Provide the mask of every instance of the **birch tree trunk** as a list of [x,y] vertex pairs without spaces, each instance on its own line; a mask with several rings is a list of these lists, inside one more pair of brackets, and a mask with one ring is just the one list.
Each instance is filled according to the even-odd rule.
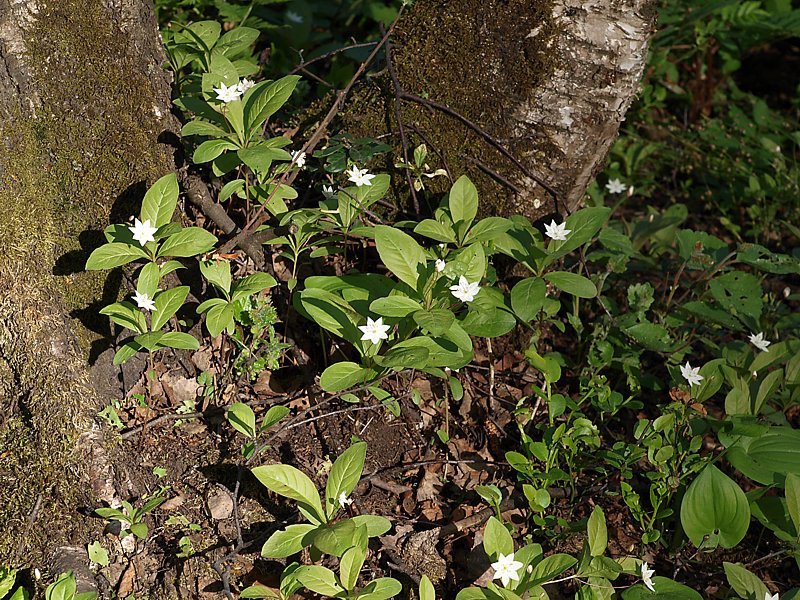
[[30,556],[51,552],[57,544],[87,542],[81,528],[91,525],[75,511],[80,505],[93,505],[87,483],[107,481],[109,474],[92,472],[96,450],[93,420],[104,399],[96,393],[86,365],[87,348],[79,349],[78,335],[88,342],[90,335],[73,317],[98,311],[102,295],[114,297],[120,285],[102,275],[82,273],[83,263],[113,211],[126,220],[131,205],[154,179],[171,168],[171,154],[156,140],[170,126],[169,83],[152,6],[139,0],[0,0],[0,129],[5,148],[0,153],[0,363],[0,564],[24,564]]

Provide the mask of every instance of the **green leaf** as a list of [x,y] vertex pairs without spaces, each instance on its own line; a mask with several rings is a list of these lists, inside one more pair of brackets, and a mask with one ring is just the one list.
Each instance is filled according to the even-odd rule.
[[758,415],[767,399],[771,399],[783,382],[784,373],[783,369],[777,369],[769,373],[764,379],[759,386],[753,409],[753,414]]
[[522,321],[527,322],[534,320],[543,307],[546,296],[546,284],[543,279],[536,277],[531,277],[519,281],[513,288],[511,292],[511,305],[514,312]]
[[15,582],[17,570],[8,567],[0,566],[0,598],[4,598],[7,593],[11,590]]
[[472,227],[467,234],[464,241],[465,244],[476,242],[484,243],[494,240],[497,236],[506,232],[513,227],[513,223],[508,219],[501,217],[488,217],[481,220]]
[[159,349],[159,342],[164,335],[164,332],[158,331],[153,331],[135,337],[133,340],[145,349],[151,352]]
[[113,359],[113,364],[117,366],[124,363],[142,349],[141,345],[133,341],[129,341],[118,349]]
[[416,234],[444,243],[456,243],[455,234],[451,228],[433,219],[425,219],[415,226],[414,231]]
[[153,311],[151,325],[153,331],[160,330],[177,311],[182,306],[188,295],[189,291],[189,286],[181,286],[160,292],[155,298],[155,308]]
[[556,271],[544,274],[544,279],[548,281],[561,290],[572,295],[582,298],[593,298],[597,296],[597,289],[595,285],[592,281],[581,275],[569,272]]
[[357,580],[366,557],[365,551],[361,548],[354,546],[345,551],[340,560],[340,579],[342,584],[348,591],[352,591],[355,587]]
[[262,175],[266,175],[268,173],[273,161],[278,160],[291,160],[291,156],[286,150],[260,145],[237,150],[237,154],[241,161],[254,171]]
[[668,331],[662,326],[647,322],[643,322],[623,329],[624,332],[632,338],[639,344],[646,349],[655,351],[666,352],[672,350],[672,342]]
[[139,259],[149,259],[148,255],[141,247],[123,243],[114,242],[102,246],[94,250],[89,257],[85,266],[86,270],[100,270],[109,269],[124,265]]
[[472,336],[491,338],[504,335],[511,331],[517,324],[516,318],[509,312],[494,307],[490,307],[471,305],[468,313],[461,323],[465,332]]
[[248,437],[254,438],[256,434],[256,420],[255,415],[251,407],[243,403],[234,403],[228,408],[227,415],[227,419],[236,430]]
[[513,538],[506,528],[496,517],[492,516],[488,520],[484,530],[484,536],[483,543],[484,551],[492,561],[497,561],[500,554],[507,556],[513,554],[514,550]]
[[139,273],[137,284],[137,291],[141,294],[147,295],[149,299],[154,297],[158,288],[160,277],[160,269],[157,263],[151,262],[147,262],[142,268]]
[[[91,562],[105,567],[109,565],[109,556],[107,550],[97,541],[87,545],[88,557]],[[2,588],[0,588],[0,598],[4,596]]]
[[396,596],[402,592],[402,586],[400,582],[394,578],[384,577],[372,581],[363,588],[358,596],[358,600],[387,600]]
[[378,537],[389,531],[391,528],[391,522],[384,517],[373,515],[359,515],[352,518],[357,528],[363,525],[367,528],[369,538]]
[[377,299],[372,302],[369,307],[370,312],[376,313],[377,315],[396,318],[403,318],[417,311],[423,310],[422,304],[406,296],[400,295],[392,295],[387,297]]
[[577,559],[566,554],[554,554],[545,558],[535,566],[530,576],[530,581],[531,585],[535,585],[549,582],[577,563]]
[[280,421],[291,412],[288,407],[280,405],[271,406],[263,418],[260,427],[260,433],[265,431]]
[[257,599],[278,600],[282,600],[277,594],[268,587],[260,584],[254,584],[242,590],[239,595],[239,599]]
[[478,194],[476,188],[466,175],[462,175],[453,185],[448,196],[448,203],[450,214],[454,224],[461,222],[467,223],[467,226],[472,223],[477,213],[478,207]]
[[196,149],[192,157],[192,161],[196,164],[201,164],[213,161],[221,155],[224,151],[237,149],[237,145],[226,139],[211,139],[200,144]]
[[294,524],[288,526],[284,529],[276,532],[271,535],[264,544],[261,551],[261,555],[266,558],[284,558],[300,552],[303,548],[309,545],[310,541],[305,540],[309,533],[317,529],[318,525],[306,524]]
[[241,179],[235,179],[225,184],[220,190],[218,198],[219,202],[223,202],[227,200],[236,193],[241,192],[245,187],[245,181]]
[[194,119],[183,126],[181,130],[181,136],[184,137],[195,135],[218,137],[222,137],[228,135],[228,132],[227,132],[218,126],[206,121],[199,119]]
[[317,324],[338,336],[343,338],[353,343],[358,343],[361,337],[361,332],[356,326],[363,318],[353,309],[351,305],[340,297],[327,290],[319,288],[308,287],[296,296],[301,309]]
[[193,23],[184,30],[184,34],[187,35],[197,42],[201,42],[205,50],[211,50],[219,38],[221,30],[221,25],[218,21],[206,20]]
[[565,256],[591,240],[598,232],[606,221],[611,211],[609,207],[588,207],[575,212],[566,219],[566,227],[570,232],[565,241],[550,240],[547,249],[547,255],[541,260],[541,266],[546,266]]
[[199,227],[187,227],[169,237],[158,250],[158,257],[170,256],[175,257],[188,257],[198,255],[207,252],[212,249],[218,240],[213,234]]
[[337,583],[335,575],[330,569],[317,565],[303,565],[298,568],[293,575],[307,588],[312,591],[327,597],[335,596],[345,592],[344,588]]
[[46,589],[45,596],[45,600],[73,600],[76,593],[76,581],[73,572],[69,571],[60,575],[57,580]]
[[419,600],[436,600],[435,592],[435,588],[430,580],[426,575],[422,575],[419,585]]
[[358,484],[364,465],[367,446],[365,442],[359,442],[352,445],[336,459],[332,467],[327,481],[325,494],[326,502],[326,513],[330,520],[339,511],[340,505],[338,500],[341,493],[348,497]]
[[714,278],[709,284],[709,288],[713,296],[721,306],[735,316],[748,318],[757,322],[761,315],[763,305],[761,284],[756,276],[740,271],[732,271]]
[[245,129],[252,132],[260,128],[264,121],[277,111],[290,97],[301,77],[294,75],[289,75],[273,82],[263,82],[250,89],[244,100],[244,121]]
[[171,221],[174,212],[177,205],[179,191],[177,179],[175,173],[170,173],[157,180],[147,191],[143,199],[141,214],[141,221],[149,220],[152,227],[159,228]]
[[750,518],[749,504],[744,493],[738,485],[714,465],[708,464],[690,485],[682,501],[680,513],[681,523],[687,535],[694,545],[699,548],[712,549],[718,547],[731,548],[737,545],[744,537],[749,526]]
[[335,393],[367,382],[370,377],[375,373],[372,370],[364,368],[357,364],[349,361],[346,361],[332,364],[324,370],[320,378],[320,385],[326,392]]
[[253,475],[266,487],[275,493],[297,501],[299,510],[314,524],[322,524],[324,520],[324,513],[316,487],[306,475],[297,469],[289,465],[277,464],[279,465],[266,465],[257,467],[252,470]]
[[147,330],[147,324],[145,316],[142,311],[128,301],[124,301],[107,306],[100,310],[100,314],[108,316],[117,324],[137,332],[138,333],[145,333]]
[[214,260],[200,261],[200,269],[203,276],[227,298],[229,298],[231,283],[231,277],[230,262],[223,260],[218,261]]
[[403,282],[416,289],[419,273],[425,269],[426,261],[424,251],[412,237],[397,229],[388,226],[380,225],[375,227],[375,240],[377,249],[381,259],[386,266],[390,270]]
[[723,565],[726,575],[729,584],[739,596],[748,600],[763,600],[770,597],[766,586],[759,578],[741,565],[723,561]]
[[183,264],[178,261],[174,260],[170,260],[163,263],[160,268],[160,277],[163,278],[168,274],[173,272],[177,270],[185,268]]
[[426,330],[436,337],[442,335],[450,329],[455,320],[455,315],[449,309],[433,309],[429,310],[421,310],[414,313],[413,318],[419,327]]
[[605,552],[608,541],[606,521],[603,511],[599,506],[595,506],[589,518],[587,526],[587,530],[589,541],[589,548],[591,556],[596,557],[602,556]]
[[381,367],[395,369],[423,369],[428,363],[429,353],[426,348],[414,346],[408,347],[393,347],[382,356],[378,356],[374,357],[375,362]]
[[165,333],[158,342],[159,347],[167,347],[175,349],[194,350],[200,349],[198,340],[188,333],[174,331]]
[[787,507],[790,516],[796,530],[800,532],[800,476],[794,473],[790,473],[786,475],[785,487],[785,491]]
[[[206,327],[212,337],[217,337],[224,331],[232,332],[234,328],[234,313],[232,304],[220,299],[211,299],[215,301],[221,300],[221,303],[216,303],[207,310],[206,317]],[[202,308],[204,303],[198,307],[198,312]]]
[[621,597],[625,600],[703,600],[703,596],[694,590],[684,585],[667,578],[655,575],[652,579],[653,585],[656,591],[652,592],[642,584],[637,584],[622,592]]
[[240,299],[257,293],[269,288],[274,287],[277,283],[275,279],[270,275],[265,273],[254,273],[239,280],[233,287],[231,301],[235,302]]

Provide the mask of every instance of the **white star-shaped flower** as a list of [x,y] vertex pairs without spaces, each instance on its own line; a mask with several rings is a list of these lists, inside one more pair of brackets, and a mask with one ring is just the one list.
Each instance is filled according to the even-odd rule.
[[153,299],[149,298],[147,294],[140,294],[137,290],[134,294],[133,298],[139,308],[149,311],[155,310],[155,303]]
[[655,569],[648,569],[649,566],[647,562],[643,562],[641,566],[641,573],[642,581],[644,584],[651,592],[655,592],[655,588],[652,581],[652,577],[655,573]]
[[504,587],[508,587],[510,580],[519,581],[518,570],[523,567],[523,563],[515,560],[513,552],[507,556],[502,554],[500,554],[497,561],[491,564],[491,567],[496,571],[492,579],[500,579]]
[[323,185],[322,191],[323,195],[326,199],[330,199],[334,197],[336,193],[332,185]]
[[779,600],[779,596],[778,593],[771,595],[770,596],[769,592],[765,592],[765,596],[764,600]]
[[222,102],[227,103],[237,100],[241,96],[242,92],[240,88],[239,82],[229,87],[222,83],[220,87],[213,90],[217,95],[217,99]]
[[446,265],[445,261],[441,259],[437,259],[435,262],[435,267],[436,271],[440,273],[445,269]]
[[291,151],[291,156],[294,163],[297,167],[301,169],[304,167],[306,160],[306,153],[299,151]]
[[547,236],[554,240],[559,241],[564,241],[567,239],[567,235],[572,231],[567,229],[565,223],[558,224],[552,219],[550,224],[545,224],[545,232]]
[[464,302],[472,302],[479,291],[479,282],[470,283],[463,274],[459,279],[459,283],[450,287],[450,290],[453,296]]
[[155,241],[154,235],[157,230],[157,228],[151,226],[148,218],[143,222],[139,221],[139,219],[135,219],[134,226],[129,228],[131,229],[133,239],[140,243],[141,246],[145,246],[147,242]]
[[687,381],[689,383],[690,387],[694,385],[699,385],[704,378],[705,377],[699,374],[700,367],[691,368],[689,361],[684,365],[680,366],[680,370],[682,375]]
[[359,169],[357,166],[353,165],[347,173],[349,181],[353,182],[357,187],[366,186],[371,186],[371,180],[376,176],[372,174],[369,174],[367,169]]
[[255,82],[248,79],[244,78],[236,86],[240,94],[243,95],[250,89],[255,86]]
[[605,187],[610,193],[614,194],[618,194],[623,193],[627,191],[628,187],[624,184],[618,179],[609,180]]
[[765,339],[762,331],[757,334],[750,334],[749,339],[750,343],[760,350],[764,352],[769,352],[768,346],[772,343]]
[[293,11],[287,11],[286,16],[287,21],[297,24],[303,23],[304,17],[300,14]]
[[381,340],[388,339],[388,331],[391,327],[388,325],[384,325],[381,317],[373,321],[369,316],[367,319],[367,324],[363,326],[359,326],[359,328],[363,333],[361,340],[368,340],[377,345]]
[[353,500],[347,497],[346,493],[345,492],[341,492],[338,498],[338,502],[343,509],[347,506],[351,504],[352,504]]

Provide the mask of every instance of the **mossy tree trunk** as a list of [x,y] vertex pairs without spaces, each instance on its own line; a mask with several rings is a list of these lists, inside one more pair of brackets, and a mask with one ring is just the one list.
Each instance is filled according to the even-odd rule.
[[170,126],[169,77],[162,67],[164,59],[151,5],[139,0],[0,0],[0,126],[4,147],[0,155],[0,338],[0,564],[20,564],[63,543],[88,541],[77,531],[87,524],[75,509],[88,501],[88,482],[97,483],[107,477],[93,472],[93,419],[103,399],[95,391],[76,335],[82,329],[74,317],[80,309],[99,308],[106,278],[80,272],[89,249],[96,245],[113,209],[124,219],[145,187],[172,167],[171,154],[157,139]]
[[[428,140],[446,161],[453,178],[467,172],[479,185],[485,213],[494,214],[522,213],[534,219],[556,212],[567,215],[581,204],[586,189],[603,165],[626,111],[636,93],[645,66],[647,45],[655,20],[654,0],[418,0],[395,32],[393,57],[401,90],[446,106],[478,127],[521,163],[521,168],[462,120],[437,108],[407,99],[401,102],[401,114],[410,147]],[[372,91],[355,98],[346,112],[344,128],[373,137],[376,131],[391,131],[398,146],[399,132],[395,111],[395,88],[388,74],[377,79]],[[558,205],[536,178],[557,193]],[[444,166],[428,147],[432,165]],[[449,188],[449,183],[437,179],[439,191]]]

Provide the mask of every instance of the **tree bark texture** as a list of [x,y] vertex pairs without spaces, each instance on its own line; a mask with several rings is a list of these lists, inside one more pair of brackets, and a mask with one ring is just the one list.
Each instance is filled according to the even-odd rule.
[[91,314],[116,296],[119,286],[102,274],[81,273],[88,252],[98,244],[111,215],[126,220],[149,183],[171,168],[171,155],[157,139],[170,125],[169,76],[163,69],[164,58],[151,5],[140,0],[0,0],[0,129],[4,146],[0,156],[0,375],[0,564],[24,564],[29,558],[72,540],[87,543],[79,530],[90,524],[76,513],[76,507],[95,501],[85,497],[88,480],[98,484],[97,494],[109,501],[108,473],[90,473],[98,464],[94,415],[111,397],[100,397],[86,367],[85,350],[78,346],[76,333],[85,330],[74,317]]
[[[401,115],[410,148],[427,140],[431,166],[448,167],[453,178],[467,172],[478,184],[486,214],[523,214],[535,219],[554,212],[569,214],[581,204],[586,189],[603,165],[624,116],[637,91],[646,60],[647,44],[656,17],[653,0],[419,0],[397,28],[393,54],[400,89],[410,95],[401,101]],[[376,131],[391,131],[400,145],[394,100],[397,91],[387,73],[348,107],[343,128],[374,137]],[[451,109],[487,134],[478,133],[463,120],[436,107],[437,103]],[[558,206],[536,178],[558,193]],[[522,168],[497,149],[498,144],[521,162]],[[433,189],[446,190],[450,183],[438,180]],[[431,144],[441,155],[436,159]]]

